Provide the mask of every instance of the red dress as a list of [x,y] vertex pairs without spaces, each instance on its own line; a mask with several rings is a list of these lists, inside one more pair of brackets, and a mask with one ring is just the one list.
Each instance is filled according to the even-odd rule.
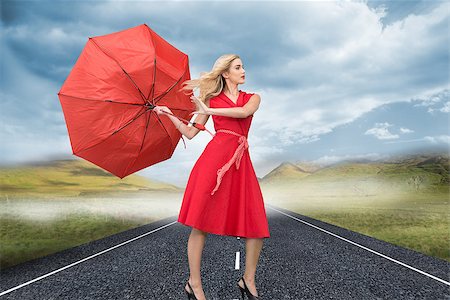
[[[195,164],[190,174],[187,184],[177,222],[214,234],[250,238],[269,238],[270,236],[262,193],[249,155],[247,139],[253,115],[243,118],[235,118],[223,116],[212,115],[216,133],[212,139],[207,145]],[[239,90],[239,96],[236,104],[222,92],[210,100],[210,108],[237,107],[242,107],[254,93],[247,93]]]

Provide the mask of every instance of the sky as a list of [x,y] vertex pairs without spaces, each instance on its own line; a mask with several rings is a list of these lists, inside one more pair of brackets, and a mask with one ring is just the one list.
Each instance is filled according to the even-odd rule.
[[[56,159],[81,159],[73,155],[61,105],[57,94],[89,38],[122,30],[145,23],[166,40],[189,56],[191,78],[198,78],[201,72],[209,71],[218,57],[226,53],[239,54],[245,66],[246,82],[237,88],[261,95],[261,103],[254,115],[248,138],[250,154],[257,176],[262,177],[283,162],[309,161],[326,164],[352,159],[378,160],[393,154],[413,153],[424,150],[449,151],[450,142],[449,57],[450,3],[444,1],[153,1],[24,1],[1,1],[1,81],[0,165],[11,165]],[[185,187],[192,167],[212,137],[208,132],[200,132],[193,140],[185,138],[187,150],[181,140],[171,158],[142,170],[136,174]],[[211,117],[205,127],[214,132],[213,122]]]

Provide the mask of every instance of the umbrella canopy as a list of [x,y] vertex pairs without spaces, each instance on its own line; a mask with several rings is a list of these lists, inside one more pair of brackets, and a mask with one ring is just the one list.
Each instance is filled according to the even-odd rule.
[[153,109],[156,105],[169,107],[176,117],[187,118],[196,108],[190,97],[179,90],[183,81],[190,79],[188,56],[170,44],[152,30],[146,24],[102,36],[90,37],[58,94],[64,115],[72,148],[73,154],[87,160],[121,178],[171,157],[180,139],[181,135],[168,117],[160,117]]

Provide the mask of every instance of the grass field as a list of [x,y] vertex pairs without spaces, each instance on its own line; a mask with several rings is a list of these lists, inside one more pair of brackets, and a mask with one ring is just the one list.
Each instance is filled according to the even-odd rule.
[[296,184],[289,188],[289,182],[277,187],[263,187],[266,202],[329,223],[413,250],[445,260],[450,262],[450,254],[449,189],[444,186],[434,190],[425,187],[421,190],[416,190],[391,181],[382,182],[378,181],[372,182],[365,178],[364,183],[347,180],[343,180],[327,184],[322,182]]
[[[294,211],[298,213],[358,232],[450,262],[449,202],[450,195],[448,174],[449,162],[441,157],[421,157],[386,163],[346,163],[310,171],[292,164],[284,164],[263,179],[261,185],[265,202]],[[67,162],[63,161],[42,167],[8,169],[0,170],[1,187],[0,196],[0,268],[4,268],[133,228],[167,217],[177,215],[181,206],[183,192],[177,187],[159,182],[149,182],[137,176],[122,181],[92,167],[84,162]]]
[[13,265],[43,256],[76,246],[95,240],[132,228],[154,221],[149,218],[146,222],[138,222],[131,220],[120,220],[115,218],[90,215],[78,215],[74,214],[66,217],[65,219],[55,220],[49,223],[41,222],[34,222],[11,217],[2,217],[0,225],[2,229],[1,236],[2,241],[1,258],[1,269],[6,268]]
[[127,196],[123,195],[114,197],[90,197],[42,198],[24,199],[4,200],[0,201],[0,265],[2,269],[36,258],[40,257],[137,227],[177,214],[182,194],[178,193],[139,193],[140,196]]
[[[0,209],[3,213],[0,220],[1,254],[1,267],[5,268],[26,261],[105,237],[122,231],[140,226],[178,213],[182,194],[175,193],[163,199],[161,194],[156,196],[123,198],[102,198],[62,199],[21,200],[9,205],[4,201],[0,201]],[[384,193],[384,197],[378,196],[327,196],[323,194],[309,194],[306,186],[300,186],[294,195],[289,194],[289,189],[264,191],[265,202],[364,234],[450,262],[449,246],[448,194],[412,193]]]

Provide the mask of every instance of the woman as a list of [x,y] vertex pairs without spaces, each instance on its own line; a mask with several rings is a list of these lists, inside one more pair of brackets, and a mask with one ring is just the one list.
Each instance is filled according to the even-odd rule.
[[[211,71],[201,74],[200,78],[186,81],[182,90],[192,91],[197,87],[200,91],[200,97],[191,96],[197,107],[195,122],[205,125],[212,114],[216,133],[213,138],[207,145],[192,169],[188,181],[178,219],[179,222],[192,228],[188,242],[188,255],[190,274],[185,290],[189,299],[205,299],[200,275],[201,258],[206,237],[208,233],[246,238],[246,246],[245,272],[237,283],[244,299],[244,292],[250,299],[259,299],[255,283],[256,268],[264,238],[270,237],[263,199],[259,184],[249,156],[247,137],[253,115],[258,109],[261,97],[257,94],[242,92],[237,85],[245,83],[245,71],[239,55],[227,54],[217,59]],[[188,126],[172,115],[166,114],[182,134],[191,139],[197,135],[199,130],[192,126]],[[155,110],[159,114],[164,114],[163,111],[172,113],[167,106],[156,106]]]

